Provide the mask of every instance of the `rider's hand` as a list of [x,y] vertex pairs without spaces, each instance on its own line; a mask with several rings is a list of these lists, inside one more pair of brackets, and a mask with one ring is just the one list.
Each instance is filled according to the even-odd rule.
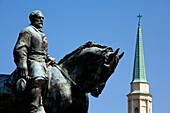
[[54,59],[56,58],[49,57],[49,61],[51,61],[53,63],[59,63]]
[[50,62],[51,61],[55,61],[55,58],[49,57]]

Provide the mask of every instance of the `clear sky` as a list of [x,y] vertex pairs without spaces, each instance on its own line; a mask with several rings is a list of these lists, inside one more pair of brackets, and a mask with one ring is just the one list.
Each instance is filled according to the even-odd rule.
[[153,96],[153,113],[170,113],[170,47],[170,0],[47,0],[0,0],[0,74],[11,74],[16,67],[13,61],[13,49],[20,31],[25,27],[29,25],[29,21],[28,17],[31,12],[38,9],[42,11],[45,17],[43,30],[47,36],[49,45],[48,47],[50,56],[55,57],[57,62],[67,54],[88,41],[93,41],[104,45],[111,46],[114,50],[121,47],[120,52],[125,52],[124,56],[117,67],[116,71],[108,81],[103,93],[97,99],[89,95],[90,101],[89,113],[128,113],[127,95],[130,91],[130,82],[132,81],[134,58],[138,21],[137,16],[140,12],[143,16],[141,22],[142,32],[144,47],[145,60],[147,81],[150,83],[150,92]]

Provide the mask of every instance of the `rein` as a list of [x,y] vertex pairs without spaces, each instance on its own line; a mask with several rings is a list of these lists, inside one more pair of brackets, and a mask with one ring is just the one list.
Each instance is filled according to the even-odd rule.
[[51,62],[53,66],[54,66],[58,69],[60,70],[60,71],[67,80],[71,83],[77,88],[81,91],[85,91],[78,85],[77,84],[77,83],[71,79],[69,75],[62,69],[61,68],[55,61],[53,61]]

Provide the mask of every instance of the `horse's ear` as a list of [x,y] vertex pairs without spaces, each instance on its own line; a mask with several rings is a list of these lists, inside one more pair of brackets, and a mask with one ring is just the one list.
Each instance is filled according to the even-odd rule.
[[120,49],[119,47],[113,54],[113,56],[116,56]]
[[119,56],[119,60],[120,59],[123,57],[124,53],[123,51]]

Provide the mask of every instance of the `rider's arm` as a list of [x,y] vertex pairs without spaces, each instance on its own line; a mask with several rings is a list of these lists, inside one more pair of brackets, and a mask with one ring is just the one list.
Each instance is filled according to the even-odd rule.
[[16,64],[18,69],[19,69],[21,77],[22,76],[26,76],[28,75],[27,60],[28,50],[30,46],[31,34],[28,30],[22,30],[20,34],[19,35],[18,39],[13,52],[14,58],[14,60]]

